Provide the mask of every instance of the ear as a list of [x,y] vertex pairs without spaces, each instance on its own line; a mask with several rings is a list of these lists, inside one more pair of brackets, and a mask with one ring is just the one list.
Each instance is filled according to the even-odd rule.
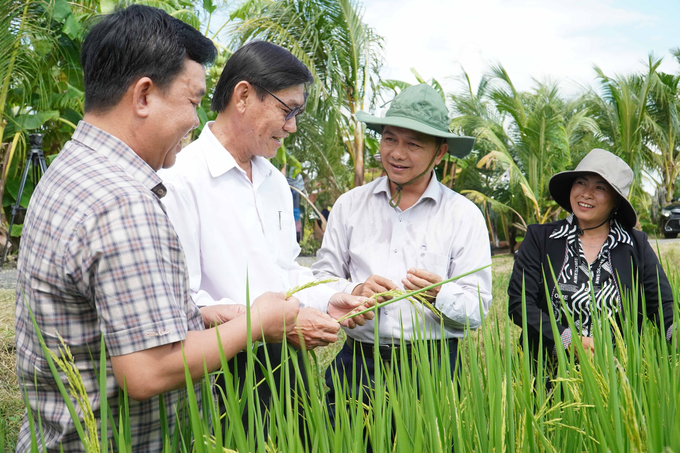
[[435,160],[435,166],[439,164],[443,158],[443,157],[448,151],[448,145],[447,143],[443,143],[440,147],[436,157]]
[[256,95],[254,89],[250,83],[246,81],[240,81],[234,88],[230,102],[233,103],[238,112],[244,113],[248,106],[250,101],[252,103],[254,98]]
[[149,116],[150,112],[149,101],[151,96],[157,89],[157,87],[149,77],[142,77],[133,84],[130,89],[132,92],[132,104],[135,115],[141,118],[145,118]]

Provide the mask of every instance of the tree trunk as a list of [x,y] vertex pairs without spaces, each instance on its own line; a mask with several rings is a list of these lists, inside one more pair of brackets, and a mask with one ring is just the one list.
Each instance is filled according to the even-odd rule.
[[[6,168],[8,164],[9,156],[9,152],[10,144],[0,143],[0,176],[3,176],[0,179],[0,202],[3,198],[6,179],[4,176],[6,172]],[[4,212],[0,203],[0,225],[4,225],[7,221]]]
[[354,136],[354,187],[358,187],[364,185],[364,138],[361,123],[355,123]]

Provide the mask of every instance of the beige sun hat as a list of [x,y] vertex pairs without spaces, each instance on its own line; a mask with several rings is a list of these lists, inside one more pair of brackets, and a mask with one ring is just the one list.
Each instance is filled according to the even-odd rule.
[[553,176],[549,182],[549,192],[555,201],[568,212],[572,212],[570,201],[570,194],[573,183],[576,178],[586,173],[593,173],[598,175],[608,182],[611,186],[621,197],[620,203],[615,209],[614,218],[623,224],[632,228],[637,224],[637,218],[634,208],[627,198],[630,192],[630,188],[635,175],[629,165],[619,157],[604,149],[594,149],[585,156],[574,170],[561,172]]

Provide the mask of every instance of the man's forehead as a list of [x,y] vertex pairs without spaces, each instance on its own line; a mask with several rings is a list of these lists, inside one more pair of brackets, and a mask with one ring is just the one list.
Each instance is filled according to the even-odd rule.
[[304,83],[299,85],[296,85],[276,91],[274,94],[284,102],[291,106],[303,105],[305,102],[305,87]]
[[415,139],[425,141],[435,141],[436,139],[434,136],[410,129],[394,126],[383,126],[382,134],[387,134],[403,136],[410,139]]
[[184,68],[178,79],[183,79],[185,83],[193,95],[202,96],[206,93],[206,74],[205,67],[199,63],[189,59],[185,59]]

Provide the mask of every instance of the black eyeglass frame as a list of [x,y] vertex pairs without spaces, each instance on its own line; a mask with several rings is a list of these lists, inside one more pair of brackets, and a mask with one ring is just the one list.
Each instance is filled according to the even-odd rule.
[[262,86],[258,84],[252,83],[252,85],[259,87],[270,95],[290,111],[288,113],[285,117],[285,122],[287,122],[294,117],[296,117],[300,114],[304,112],[305,107],[304,103],[303,105],[292,108],[289,106],[270,91]]

